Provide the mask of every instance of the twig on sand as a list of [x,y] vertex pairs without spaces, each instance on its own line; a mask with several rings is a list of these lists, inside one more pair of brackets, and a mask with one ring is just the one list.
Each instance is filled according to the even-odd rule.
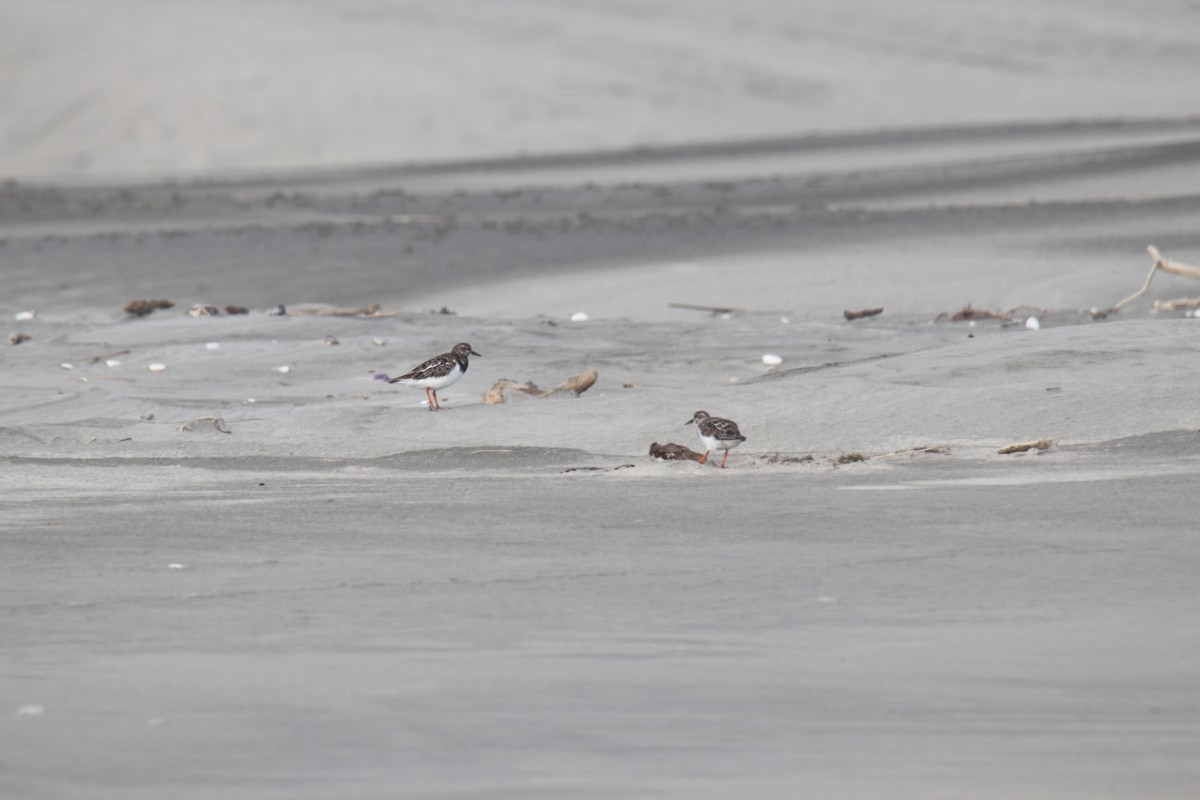
[[660,444],[656,442],[650,445],[649,454],[651,457],[662,460],[692,460],[703,463],[704,454],[696,452],[682,445],[674,443]]
[[870,456],[863,459],[868,461],[905,455],[912,455],[924,453],[937,454],[949,454],[950,450],[949,446],[945,445],[939,445],[935,446],[927,446],[896,451]]
[[1048,450],[1053,444],[1053,440],[1049,439],[1041,439],[1039,440],[1014,444],[999,448],[997,454],[1010,454],[1022,452],[1034,449],[1039,450]]
[[713,306],[688,304],[684,303],[668,303],[668,308],[703,311],[709,312],[714,315],[718,315],[736,313],[741,313],[743,309],[732,307]]
[[861,318],[872,317],[881,314],[884,310],[883,306],[876,308],[868,308],[855,311],[848,310],[844,310],[843,314],[846,320],[851,321]]
[[483,399],[484,404],[499,404],[505,402],[504,391],[509,390],[518,391],[537,397],[548,397],[556,394],[569,393],[578,396],[591,387],[598,378],[598,372],[589,370],[570,377],[567,381],[552,390],[546,391],[542,390],[531,381],[520,383],[507,379],[502,379],[498,381],[488,390]]
[[1100,319],[1119,311],[1125,306],[1143,296],[1147,291],[1155,275],[1159,270],[1189,278],[1200,279],[1200,268],[1187,265],[1164,258],[1153,244],[1147,246],[1147,251],[1153,263],[1142,287],[1135,293],[1107,309],[1092,309],[1091,314],[1093,318]]
[[398,309],[384,309],[378,304],[368,304],[360,307],[323,307],[315,309],[291,309],[286,312],[288,316],[331,316],[354,317],[366,317],[373,318],[397,316],[404,312]]
[[97,363],[103,360],[107,360],[116,356],[129,354],[131,351],[128,349],[125,349],[102,355],[93,356],[88,359],[88,363],[93,364]]

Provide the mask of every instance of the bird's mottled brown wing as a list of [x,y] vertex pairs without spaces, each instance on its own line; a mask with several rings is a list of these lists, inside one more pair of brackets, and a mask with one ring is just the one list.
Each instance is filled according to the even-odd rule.
[[443,377],[451,372],[457,362],[452,354],[441,354],[422,363],[409,372],[389,381],[391,383],[403,380],[416,380]]
[[740,434],[737,424],[730,420],[714,417],[706,421],[703,426],[705,434],[713,436],[720,440],[745,440],[745,437]]

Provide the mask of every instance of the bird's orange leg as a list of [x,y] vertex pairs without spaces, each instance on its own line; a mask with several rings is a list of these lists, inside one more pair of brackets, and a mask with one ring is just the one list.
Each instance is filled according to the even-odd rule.
[[702,457],[698,462],[698,463],[703,464],[702,465],[706,463],[708,456],[710,451],[706,451]]
[[434,402],[430,394],[430,389],[427,387],[425,387],[427,398],[427,409],[430,411],[435,411]]
[[720,466],[721,468],[725,468],[725,463],[728,457],[729,451],[730,450],[726,450],[724,454],[724,457],[722,461]]
[[433,401],[436,409],[440,411],[440,404],[437,397],[437,391],[433,389]]

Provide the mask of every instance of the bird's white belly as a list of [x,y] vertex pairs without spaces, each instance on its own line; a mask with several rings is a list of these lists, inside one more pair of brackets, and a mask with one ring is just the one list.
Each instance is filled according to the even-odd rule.
[[701,433],[699,436],[703,446],[706,451],[718,450],[728,450],[738,446],[742,443],[742,439],[729,439],[723,440],[713,436],[707,436]]
[[445,375],[440,377],[433,377],[414,379],[404,379],[398,382],[406,385],[435,390],[439,390],[449,386],[456,382],[461,378],[463,373],[459,365],[455,364],[451,371]]

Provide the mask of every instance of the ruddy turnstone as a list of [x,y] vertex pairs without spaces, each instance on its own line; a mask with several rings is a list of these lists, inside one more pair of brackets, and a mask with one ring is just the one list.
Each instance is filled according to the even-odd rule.
[[740,434],[737,424],[730,420],[710,416],[706,411],[698,411],[685,424],[696,424],[699,437],[705,448],[705,452],[699,463],[704,464],[710,452],[715,449],[721,449],[725,451],[720,467],[724,468],[728,455],[728,451],[744,442],[747,438]]
[[390,379],[388,383],[400,383],[425,389],[429,411],[440,410],[436,391],[446,388],[460,379],[467,370],[470,355],[481,356],[467,343],[459,343],[454,346],[450,352],[434,357],[422,363],[404,375]]

